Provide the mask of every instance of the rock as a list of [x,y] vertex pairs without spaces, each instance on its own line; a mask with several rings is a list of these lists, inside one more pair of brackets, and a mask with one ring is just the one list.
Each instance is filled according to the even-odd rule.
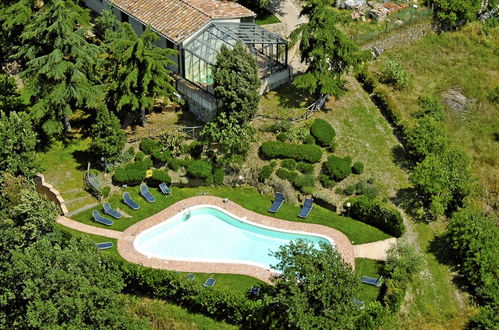
[[346,8],[351,9],[357,7],[361,7],[366,5],[366,1],[364,0],[345,0],[344,4]]
[[443,98],[443,102],[454,112],[458,114],[464,113],[472,106],[474,102],[463,95],[460,86],[455,86],[450,89],[442,94]]

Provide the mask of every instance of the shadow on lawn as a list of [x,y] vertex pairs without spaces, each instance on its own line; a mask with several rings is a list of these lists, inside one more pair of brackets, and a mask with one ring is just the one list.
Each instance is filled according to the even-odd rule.
[[80,171],[85,171],[87,170],[88,162],[89,162],[95,167],[99,161],[100,160],[92,158],[92,156],[91,152],[87,149],[88,150],[75,150],[71,153],[77,163],[78,164],[76,169]]

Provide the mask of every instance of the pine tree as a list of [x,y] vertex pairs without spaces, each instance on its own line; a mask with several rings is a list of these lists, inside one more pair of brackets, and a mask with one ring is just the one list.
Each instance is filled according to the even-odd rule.
[[90,134],[92,138],[92,142],[90,146],[90,149],[95,157],[99,159],[104,158],[106,163],[116,160],[120,154],[125,144],[125,135],[121,129],[119,121],[117,117],[106,109],[99,111],[96,119],[91,128]]

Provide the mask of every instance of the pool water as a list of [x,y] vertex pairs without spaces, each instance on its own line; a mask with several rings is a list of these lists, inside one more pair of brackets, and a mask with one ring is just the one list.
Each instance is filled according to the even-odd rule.
[[251,264],[269,269],[279,261],[268,253],[278,251],[280,246],[287,244],[293,240],[304,239],[318,246],[320,241],[334,246],[334,243],[319,235],[286,231],[275,228],[260,226],[232,215],[217,207],[206,205],[193,207],[155,226],[150,228],[138,235],[134,242],[135,249],[144,255],[164,259],[211,262],[238,263]]

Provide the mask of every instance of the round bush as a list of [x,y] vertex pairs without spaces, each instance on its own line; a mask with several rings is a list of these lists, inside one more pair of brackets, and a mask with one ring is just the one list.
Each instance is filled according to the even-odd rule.
[[315,184],[315,177],[311,175],[307,174],[303,175],[297,175],[293,180],[292,184],[298,188],[307,187],[313,187]]
[[170,169],[174,171],[178,171],[181,165],[181,163],[178,159],[174,158],[169,158],[167,162]]
[[203,160],[191,160],[187,165],[187,172],[191,177],[202,178],[207,178],[212,175],[211,174],[212,168],[211,164]]
[[161,163],[166,163],[171,157],[171,152],[168,150],[166,150],[162,152],[158,150],[157,150],[153,152],[151,156],[154,160],[155,161]]
[[297,169],[303,173],[306,174],[312,174],[314,170],[314,166],[311,164],[310,164],[303,162],[298,162],[297,165]]
[[351,174],[352,169],[351,168],[351,158],[349,157],[342,158],[332,155],[327,160],[324,164],[325,173],[329,174],[330,178],[336,181],[340,181],[344,179]]
[[320,145],[328,147],[331,146],[336,133],[332,126],[326,121],[322,119],[315,119],[311,126],[310,131],[311,135],[313,135],[316,139]]
[[152,167],[153,163],[151,158],[150,157],[146,157],[148,158],[144,158],[142,161],[137,161],[133,163],[129,164],[124,168],[126,169],[133,169],[144,170],[144,171]]
[[158,182],[163,182],[168,184],[171,183],[171,178],[167,172],[163,170],[154,170],[152,175],[151,179]]
[[312,135],[308,134],[305,136],[304,136],[302,140],[304,144],[315,144],[315,139]]
[[219,186],[222,185],[223,185],[224,177],[224,170],[221,168],[216,168],[213,172],[213,180],[214,184]]
[[298,161],[305,161],[311,163],[315,163],[319,161],[322,157],[322,152],[321,148],[316,145],[308,145],[294,144],[286,143],[278,141],[266,141],[261,146],[261,151],[264,156],[271,159],[274,158],[292,158]]
[[259,180],[260,182],[264,182],[270,178],[273,172],[273,168],[271,165],[267,165],[263,167],[262,168],[259,174]]
[[363,173],[364,168],[364,164],[361,162],[355,162],[352,167],[352,172],[355,174],[359,174]]
[[145,153],[141,151],[140,151],[136,153],[134,160],[137,161],[142,161],[145,157]]
[[294,159],[285,159],[281,161],[281,165],[282,167],[287,169],[292,170],[296,169],[297,163]]
[[160,149],[160,144],[155,141],[148,139],[144,139],[142,140],[141,140],[139,148],[140,148],[141,152],[142,150],[145,154],[150,155],[154,153],[154,152]]

